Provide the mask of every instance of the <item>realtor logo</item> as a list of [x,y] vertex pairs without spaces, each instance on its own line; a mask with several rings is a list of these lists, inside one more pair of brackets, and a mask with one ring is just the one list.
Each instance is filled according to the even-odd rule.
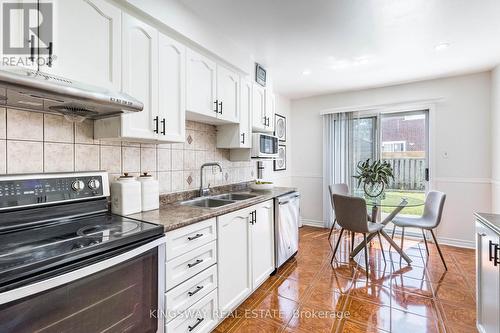
[[51,47],[51,43],[53,39],[53,3],[34,3],[3,3],[3,51],[4,55],[33,55],[33,58],[45,54],[50,54],[52,52]]

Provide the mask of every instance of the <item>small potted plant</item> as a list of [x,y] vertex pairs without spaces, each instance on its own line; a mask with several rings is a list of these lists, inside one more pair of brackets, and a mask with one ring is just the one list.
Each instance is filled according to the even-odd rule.
[[353,178],[357,179],[357,186],[360,187],[363,183],[363,189],[367,197],[376,198],[382,195],[390,179],[394,179],[393,170],[391,166],[387,161],[382,161],[378,160],[371,163],[369,158],[365,161],[358,162],[357,169],[357,175],[353,176]]

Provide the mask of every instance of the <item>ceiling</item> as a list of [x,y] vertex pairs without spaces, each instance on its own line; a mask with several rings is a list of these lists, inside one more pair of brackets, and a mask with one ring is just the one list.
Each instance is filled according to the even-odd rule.
[[260,63],[264,65],[272,76],[275,91],[291,98],[297,98],[333,92],[365,88],[453,75],[489,69],[500,63],[500,1],[496,0],[270,0],[177,0],[214,26],[240,47],[246,50]]

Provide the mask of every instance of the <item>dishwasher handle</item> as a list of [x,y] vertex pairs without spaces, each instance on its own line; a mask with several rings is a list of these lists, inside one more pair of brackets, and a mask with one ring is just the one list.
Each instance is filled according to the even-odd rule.
[[284,205],[296,200],[296,199],[300,198],[300,194],[297,194],[293,196],[289,196],[285,198],[289,200],[281,201],[278,197],[278,201],[279,205]]

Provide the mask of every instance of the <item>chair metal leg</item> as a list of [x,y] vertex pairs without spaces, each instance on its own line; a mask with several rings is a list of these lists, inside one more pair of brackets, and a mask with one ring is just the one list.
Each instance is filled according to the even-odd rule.
[[335,227],[336,221],[336,219],[334,219],[331,229],[329,233],[328,240],[330,240],[332,233]]
[[403,251],[404,247],[403,249],[404,239],[405,229],[406,228],[402,227],[401,243],[400,247]]
[[425,235],[425,231],[426,230],[422,229],[422,233],[425,244],[427,255],[428,257],[429,255],[429,250],[427,240]]
[[331,261],[331,265],[332,265],[335,258],[336,253],[340,244],[341,238],[344,231],[344,228],[342,228],[339,235],[335,248],[333,252],[332,258]]
[[381,232],[377,232],[378,237],[380,245],[381,250],[382,252],[383,260],[384,258],[384,263],[386,263],[385,253],[384,253],[382,241],[380,233]]
[[440,256],[445,268],[445,270],[448,270],[447,267],[446,263],[440,248],[434,233],[433,230],[430,230],[432,236],[438,250]]
[[[395,232],[396,226],[397,225],[393,224],[393,228],[391,238],[394,239]],[[390,243],[389,246],[389,250],[390,252],[392,246]]]
[[364,249],[365,259],[365,264],[366,276],[368,280],[369,274],[368,256],[368,245],[367,240],[366,233],[363,233],[364,240],[366,244],[365,245]]
[[351,252],[352,252],[354,248],[355,234],[354,232],[351,232]]

